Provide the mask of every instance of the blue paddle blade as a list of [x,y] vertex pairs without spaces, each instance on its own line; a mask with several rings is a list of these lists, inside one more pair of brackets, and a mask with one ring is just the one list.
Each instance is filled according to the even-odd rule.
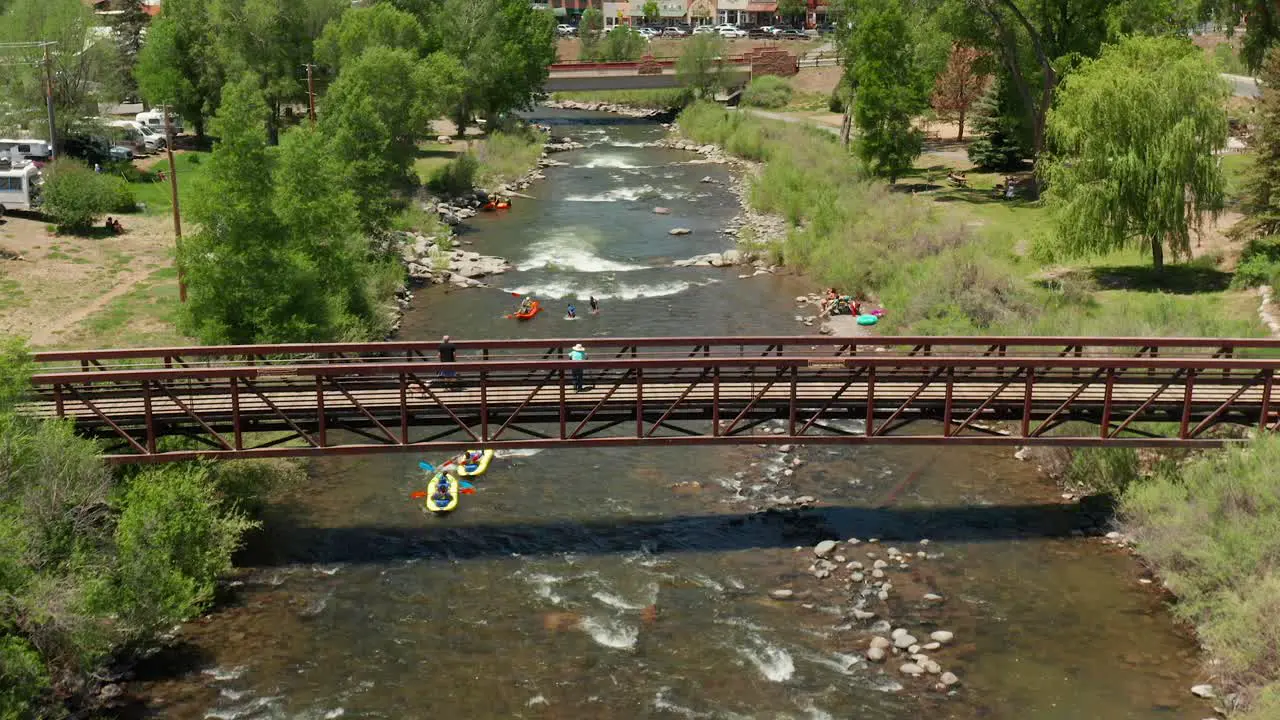
[[475,486],[468,482],[464,481],[460,481],[460,487],[464,489],[471,489]]
[[419,467],[425,471],[429,473],[435,473],[435,467],[428,463],[424,461],[419,461]]

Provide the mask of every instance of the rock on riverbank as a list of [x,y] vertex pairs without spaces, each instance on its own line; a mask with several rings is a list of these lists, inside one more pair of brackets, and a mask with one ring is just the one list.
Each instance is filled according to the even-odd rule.
[[669,114],[671,110],[644,108],[638,108],[620,104],[601,102],[586,102],[571,100],[548,100],[541,103],[545,106],[550,108],[610,113],[633,118],[654,118]]

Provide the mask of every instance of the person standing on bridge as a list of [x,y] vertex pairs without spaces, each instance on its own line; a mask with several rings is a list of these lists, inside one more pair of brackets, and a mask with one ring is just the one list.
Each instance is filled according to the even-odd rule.
[[[450,341],[450,336],[446,334],[442,338],[440,345],[438,347],[438,355],[440,363],[453,363],[456,359],[456,346]],[[456,371],[442,369],[439,374],[441,378],[452,378],[456,377]]]
[[[577,362],[585,361],[587,358],[585,347],[579,343],[571,347],[570,360]],[[577,392],[582,392],[584,389],[583,369],[576,367],[572,369],[572,374],[575,390]]]

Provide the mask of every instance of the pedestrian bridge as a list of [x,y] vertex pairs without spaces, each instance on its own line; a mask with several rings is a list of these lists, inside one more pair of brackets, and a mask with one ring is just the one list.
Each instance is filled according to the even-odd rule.
[[[639,61],[631,62],[568,62],[552,64],[543,89],[548,92],[618,90],[673,88],[681,86],[675,67],[676,61],[671,59],[657,59],[647,56]],[[720,67],[721,82],[725,87],[734,88],[745,85],[754,74],[794,74],[798,66],[794,56],[779,50],[765,50],[753,53],[723,58]]]
[[[579,339],[458,341],[458,362],[441,364],[431,342],[197,347],[43,352],[35,354],[34,396],[21,409],[32,416],[68,419],[81,434],[103,440],[104,455],[113,462],[161,462],[192,459],[447,451],[474,447],[527,448],[771,443],[936,445],[1211,446],[1241,440],[1252,431],[1274,431],[1280,419],[1272,406],[1273,377],[1280,368],[1280,341],[1253,339],[1040,337],[796,337],[622,338],[582,340],[590,359],[570,362],[567,352]],[[587,388],[575,392],[573,370],[582,370]]]

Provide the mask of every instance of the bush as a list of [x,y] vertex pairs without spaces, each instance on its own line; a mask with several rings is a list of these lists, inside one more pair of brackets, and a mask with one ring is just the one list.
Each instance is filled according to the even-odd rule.
[[108,203],[108,212],[121,213],[129,213],[137,210],[137,202],[132,187],[123,177],[103,176],[104,193]]
[[648,41],[629,26],[616,26],[605,37],[598,49],[598,59],[607,62],[625,62],[638,60],[642,55]]
[[792,87],[786,79],[771,75],[766,75],[752,79],[744,90],[741,101],[743,105],[764,108],[775,109],[785,107],[792,99]]
[[113,191],[111,179],[98,173],[77,160],[58,160],[50,165],[43,190],[43,211],[55,224],[59,232],[80,232],[90,229],[106,213],[113,212],[114,204],[120,199]]
[[469,191],[473,188],[479,165],[477,158],[472,153],[468,152],[459,156],[452,161],[436,170],[429,181],[428,186],[435,192],[452,196],[460,195]]
[[1236,287],[1254,287],[1262,285],[1276,285],[1280,280],[1280,238],[1270,237],[1250,240],[1242,251],[1240,259],[1232,279],[1232,285]]
[[1212,669],[1231,690],[1240,692],[1246,706],[1277,707],[1276,684],[1280,679],[1280,626],[1274,619],[1280,616],[1280,438],[1265,435],[1244,448],[1237,447],[1199,457],[1178,470],[1130,487],[1121,504],[1122,515],[1138,551],[1155,566],[1169,589],[1179,598],[1174,612],[1196,625],[1200,640],[1213,660]]
[[238,512],[225,510],[208,469],[193,465],[143,471],[132,479],[121,503],[122,509],[114,536],[118,562],[111,580],[100,589],[99,605],[113,608],[132,635],[147,635],[182,620],[203,609],[212,598],[216,580],[231,570],[231,555],[239,545],[241,535],[254,525]]
[[35,711],[40,698],[49,688],[50,680],[39,655],[23,638],[0,633],[0,720],[21,720],[38,716]]
[[845,111],[845,100],[843,96],[841,88],[838,87],[831,92],[828,101],[828,110],[832,113],[843,114]]
[[1096,492],[1120,496],[1135,481],[1139,478],[1140,464],[1137,452],[1130,448],[1079,448],[1072,453],[1071,460],[1066,472],[1066,477],[1068,481]]

